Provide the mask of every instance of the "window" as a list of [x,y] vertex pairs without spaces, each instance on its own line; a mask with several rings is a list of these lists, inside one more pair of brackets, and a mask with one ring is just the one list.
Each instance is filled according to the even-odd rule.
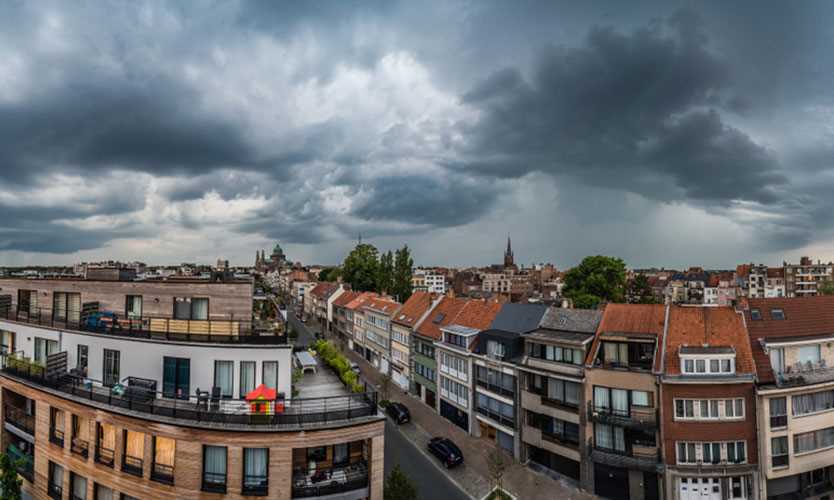
[[744,418],[744,401],[742,397],[737,399],[717,400],[699,400],[675,399],[675,419],[707,420],[710,419],[737,419]]
[[103,352],[103,375],[102,379],[105,386],[111,387],[119,383],[120,377],[120,352],[116,350],[104,349]]
[[785,315],[783,309],[775,308],[771,309],[770,313],[771,315],[771,319],[776,320],[783,320],[785,319]]
[[58,341],[36,337],[35,340],[35,350],[34,361],[46,367],[47,357],[50,355],[58,352]]
[[513,406],[493,398],[487,396],[481,393],[477,393],[477,406],[476,410],[482,415],[487,417],[509,427],[514,427],[514,410]]
[[109,424],[97,422],[96,452],[95,457],[96,462],[112,467],[114,463],[115,442],[116,438],[114,427]]
[[785,427],[787,424],[787,415],[786,400],[785,396],[780,398],[772,398],[769,400],[770,416],[770,424],[771,428]]
[[560,404],[574,407],[578,406],[580,393],[580,389],[579,384],[570,381],[546,377],[541,377],[537,375],[532,375],[528,382],[534,386],[530,389],[534,392],[540,393],[544,398],[542,403],[554,402]]
[[76,366],[79,371],[83,374],[87,374],[88,362],[88,346],[79,344],[77,347],[77,359]]
[[0,353],[10,353],[14,352],[14,344],[15,332],[8,331],[0,331]]
[[256,362],[252,361],[240,361],[240,389],[239,393],[241,399],[244,399],[247,393],[251,392],[255,387],[255,376]]
[[745,447],[746,443],[743,441],[737,441],[735,442],[730,442],[726,444],[727,448],[727,461],[731,463],[746,463],[746,454]]
[[449,400],[454,402],[464,408],[468,408],[468,387],[445,377],[440,377],[441,387],[441,395]]
[[174,484],[174,469],[175,451],[176,443],[174,439],[158,436],[154,436],[153,441],[153,464],[151,472],[151,479],[168,484]]
[[677,462],[682,464],[693,463],[697,463],[696,447],[696,443],[677,442]]
[[771,439],[771,444],[772,466],[775,467],[779,467],[788,466],[789,462],[788,447],[788,443],[786,435],[781,437],[775,437]]
[[735,364],[733,358],[695,358],[687,357],[683,359],[683,373],[690,375],[707,375],[730,374],[734,373]]
[[750,315],[752,320],[761,320],[762,318],[760,309],[754,308],[750,310]]
[[262,382],[267,388],[277,389],[278,385],[278,361],[264,361],[262,364]]
[[54,407],[50,407],[50,441],[60,447],[64,447],[64,428],[65,422],[64,412],[58,408]]
[[834,427],[831,427],[823,429],[799,434],[794,434],[794,453],[797,454],[828,448],[834,446]]
[[233,371],[234,361],[215,361],[214,386],[221,388],[221,396],[225,398],[233,398]]
[[51,498],[58,500],[62,499],[63,487],[63,477],[64,471],[62,466],[51,461],[49,462],[48,479],[48,493]]
[[87,480],[83,477],[71,472],[70,474],[71,492],[71,498],[74,500],[86,500],[87,496]]
[[322,462],[326,460],[327,454],[327,447],[313,447],[311,448],[307,448],[307,458],[308,462]]
[[716,442],[714,443],[704,443],[700,444],[702,452],[703,462],[708,463],[716,464],[721,462],[721,443]]
[[784,372],[785,365],[784,360],[784,348],[770,348],[770,357],[771,365],[774,371],[778,373]]
[[651,407],[650,400],[651,402],[651,396],[649,392],[643,391],[631,391],[632,401],[632,405],[637,406],[647,407]]
[[599,448],[621,452],[626,452],[624,429],[621,427],[597,423],[594,427],[595,443],[598,448]]
[[114,500],[113,490],[107,487],[97,483],[95,483],[94,488],[94,496],[95,500]]
[[333,446],[333,464],[337,466],[346,465],[349,461],[349,447],[347,443],[339,444]]
[[81,304],[80,293],[53,292],[53,308],[52,312],[54,321],[68,322],[77,324],[80,320]]
[[225,493],[226,491],[227,465],[227,447],[203,445],[203,476],[202,487],[203,491]]
[[268,448],[244,448],[243,467],[244,471],[243,484],[243,495],[250,494],[266,495],[268,491]]
[[190,359],[170,357],[163,357],[163,396],[170,398],[188,399],[190,392]]
[[174,319],[191,320],[208,320],[209,298],[203,298],[175,297],[174,302]]
[[792,411],[794,416],[799,416],[829,410],[834,408],[834,391],[829,390],[812,393],[792,396]]
[[808,364],[815,364],[819,363],[821,357],[820,354],[820,347],[819,343],[814,345],[806,346],[801,346],[798,350],[798,354],[797,358],[799,363]]
[[487,352],[488,356],[499,359],[503,359],[506,354],[506,348],[504,344],[500,342],[492,340],[487,340]]
[[143,466],[145,437],[144,433],[124,429],[124,447],[122,469],[125,472],[141,477],[143,473]]
[[127,318],[132,319],[141,319],[143,310],[143,300],[141,295],[126,295],[126,304],[125,309]]

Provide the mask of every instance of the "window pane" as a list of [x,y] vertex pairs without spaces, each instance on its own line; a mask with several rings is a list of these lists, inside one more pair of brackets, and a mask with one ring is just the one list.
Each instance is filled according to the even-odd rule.
[[191,319],[196,320],[208,320],[209,298],[192,298],[191,303]]
[[244,484],[248,486],[255,486],[261,484],[261,479],[267,477],[268,452],[268,448],[244,448],[244,474],[249,477],[244,479]]
[[[222,475],[224,477],[222,482],[225,482],[226,466],[226,447],[210,446],[205,446],[205,456],[204,471],[210,475]],[[207,476],[206,479],[209,482],[218,482],[216,481],[211,481],[211,476]]]
[[278,387],[278,361],[263,361],[263,383],[268,387],[274,389]]
[[221,396],[231,398],[233,395],[233,361],[215,361],[215,386],[220,388],[221,392]]
[[243,398],[255,388],[255,369],[256,363],[253,361],[240,361],[240,397]]

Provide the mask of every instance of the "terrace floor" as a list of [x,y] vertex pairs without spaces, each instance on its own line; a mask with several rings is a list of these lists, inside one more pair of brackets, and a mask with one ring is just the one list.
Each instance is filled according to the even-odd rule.
[[323,365],[320,359],[316,356],[317,366],[315,373],[305,372],[300,380],[295,386],[299,392],[298,397],[303,398],[315,398],[337,396],[342,396],[351,394],[343,384],[335,373],[328,367]]

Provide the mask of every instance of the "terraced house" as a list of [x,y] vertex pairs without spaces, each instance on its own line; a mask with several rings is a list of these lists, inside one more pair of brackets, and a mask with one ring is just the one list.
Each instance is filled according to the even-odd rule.
[[391,377],[394,383],[404,390],[409,390],[411,377],[411,353],[412,335],[414,327],[430,313],[432,306],[440,299],[435,299],[433,293],[417,291],[412,295],[394,315],[391,321],[391,356],[392,364]]
[[411,390],[422,402],[434,409],[438,409],[437,368],[437,361],[434,343],[442,337],[440,327],[449,326],[467,301],[447,296],[443,296],[428,315],[417,325],[413,332],[412,367],[412,373]]
[[361,307],[364,317],[364,338],[365,358],[378,370],[384,374],[390,375],[391,357],[391,320],[402,305],[387,297],[375,297],[366,301]]
[[375,393],[351,394],[327,371],[306,375],[293,386],[291,374],[292,349],[284,337],[252,328],[252,282],[108,282],[76,280],[0,280],[0,329],[4,352],[0,356],[0,405],[2,409],[2,448],[19,461],[25,493],[35,499],[180,498],[241,498],[260,495],[272,498],[382,498],[384,438],[384,420],[377,411]]

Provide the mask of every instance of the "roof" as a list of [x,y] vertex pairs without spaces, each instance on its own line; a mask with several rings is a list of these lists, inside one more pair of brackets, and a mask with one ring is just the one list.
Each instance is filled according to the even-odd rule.
[[689,307],[671,306],[665,339],[666,347],[664,373],[670,375],[681,375],[680,354],[719,354],[736,353],[736,374],[755,374],[755,365],[749,339],[741,315],[730,307]]
[[[776,339],[783,341],[822,338],[834,336],[834,296],[814,296],[816,297],[749,299],[744,314],[760,382],[770,383],[775,381],[768,355],[764,351],[759,340]],[[785,319],[774,319],[771,313],[772,309],[782,309]],[[761,319],[755,320],[751,318],[751,310],[759,310]]]
[[[596,333],[592,347],[589,352],[587,363],[591,364],[598,350],[601,337],[605,334],[636,335],[649,338],[655,337],[662,337],[665,318],[665,306],[658,304],[607,304],[602,314],[602,318]],[[660,356],[656,353],[654,360],[654,369],[658,370],[660,363]]]
[[401,305],[400,303],[396,302],[389,298],[375,296],[377,297],[372,297],[365,301],[362,309],[389,315],[393,314]]
[[356,310],[362,306],[367,301],[374,297],[377,297],[377,294],[372,292],[360,292],[355,298],[345,305],[345,308],[349,310]]
[[469,327],[456,324],[452,324],[441,328],[441,330],[455,334],[467,336],[473,335],[479,333],[481,330],[474,328]]
[[346,291],[340,295],[333,303],[334,307],[343,307],[345,306],[356,298],[362,293],[358,292],[350,291]]
[[547,311],[548,307],[543,304],[529,304],[507,303],[503,305],[490,326],[493,329],[516,333],[525,333],[536,329]]
[[396,324],[413,327],[431,306],[433,301],[433,295],[428,292],[418,291],[413,293],[400,309],[392,320]]
[[712,287],[718,287],[720,282],[721,278],[719,274],[710,274],[707,286]]
[[416,331],[420,335],[438,340],[442,337],[440,328],[453,324],[482,330],[488,329],[501,308],[501,304],[494,302],[489,302],[481,300],[472,300],[444,297],[425,320],[421,322]]
[[321,298],[325,298],[330,296],[338,287],[338,283],[332,282],[319,282],[310,292],[310,294]]
[[602,317],[602,312],[598,310],[574,309],[551,307],[546,311],[539,324],[539,328],[564,332],[573,332],[591,335],[595,333]]

